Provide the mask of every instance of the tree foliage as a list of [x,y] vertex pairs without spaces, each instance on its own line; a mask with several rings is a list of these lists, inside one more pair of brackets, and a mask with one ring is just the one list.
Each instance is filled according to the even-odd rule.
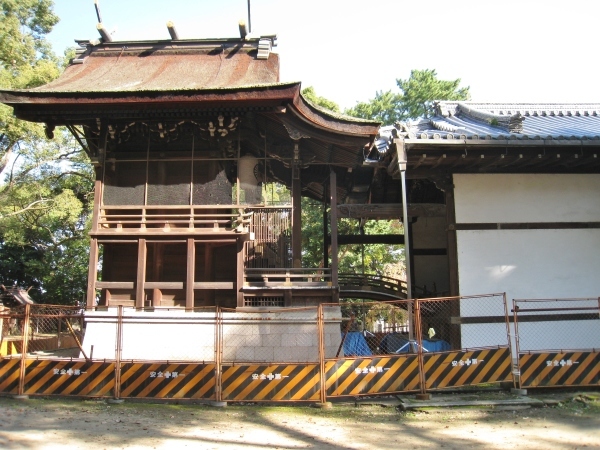
[[[93,171],[85,154],[64,129],[56,129],[54,141],[47,141],[42,125],[18,120],[13,115],[12,108],[0,104],[0,262],[0,279],[3,284],[14,283],[34,288],[30,293],[36,300],[48,303],[71,303],[81,299],[87,282],[87,259],[89,244],[86,232],[92,203]],[[59,20],[52,10],[52,0],[0,0],[0,89],[29,89],[49,82],[60,74],[64,61],[54,55],[45,36]]]
[[378,91],[373,99],[366,102],[358,102],[353,108],[347,109],[345,113],[352,116],[380,121],[385,125],[390,125],[396,122],[408,119],[415,119],[421,117],[430,117],[433,113],[433,103],[437,100],[468,100],[470,96],[469,87],[459,88],[461,80],[438,80],[436,71],[431,69],[412,70],[409,78],[405,80],[397,78],[396,83],[401,92],[383,91]]
[[332,101],[324,97],[317,95],[314,87],[310,86],[302,90],[302,96],[311,103],[326,110],[333,111],[331,112],[339,113],[340,111],[339,105]]
[[[373,244],[365,245],[340,245],[338,255],[338,267],[340,273],[346,273],[382,275],[397,278],[405,278],[404,263],[404,247],[385,244]],[[323,204],[308,198],[302,197],[302,261],[304,267],[324,267],[323,234]],[[370,220],[364,223],[362,232],[367,235],[388,234],[403,234],[402,224],[397,220]],[[355,219],[339,219],[338,224],[338,234],[361,234],[361,223]]]

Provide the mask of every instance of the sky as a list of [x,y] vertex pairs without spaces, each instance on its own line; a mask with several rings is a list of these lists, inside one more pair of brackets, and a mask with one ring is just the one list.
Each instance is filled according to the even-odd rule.
[[[281,82],[302,82],[302,87],[313,86],[317,94],[335,102],[343,109],[373,98],[377,91],[392,90],[397,93],[396,79],[407,79],[413,69],[435,69],[440,79],[450,80],[461,78],[461,87],[469,86],[472,101],[497,102],[600,103],[600,57],[598,49],[598,21],[600,6],[599,0],[412,0],[250,0],[252,36],[276,34],[279,42],[275,50],[280,56]],[[181,39],[239,37],[238,21],[248,19],[248,0],[98,0],[102,21],[115,40],[170,39],[165,22],[172,20]],[[61,55],[67,47],[75,46],[74,39],[94,39],[99,38],[94,0],[54,0],[54,11],[61,19],[49,36],[55,51]]]

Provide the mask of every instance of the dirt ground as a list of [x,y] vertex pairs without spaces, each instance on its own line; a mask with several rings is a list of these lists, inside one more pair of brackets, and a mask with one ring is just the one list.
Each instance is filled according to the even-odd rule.
[[0,448],[7,449],[179,449],[273,449],[402,449],[406,448],[565,449],[600,448],[600,391],[554,392],[540,395],[554,406],[532,407],[519,406],[432,408],[420,410],[403,411],[396,407],[373,404],[335,403],[330,410],[306,406],[229,405],[224,408],[205,405],[140,403],[127,401],[121,404],[110,404],[103,400],[64,400],[32,398],[26,401],[0,397]]

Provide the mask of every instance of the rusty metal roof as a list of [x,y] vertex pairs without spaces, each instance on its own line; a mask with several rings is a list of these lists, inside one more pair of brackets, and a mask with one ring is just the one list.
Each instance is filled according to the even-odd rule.
[[279,56],[275,53],[269,52],[259,58],[258,42],[248,42],[240,40],[203,41],[167,41],[124,43],[115,42],[96,44],[84,43],[83,51],[73,61],[59,78],[49,84],[29,90],[30,92],[59,93],[126,92],[188,90],[229,88],[259,86],[279,83]]

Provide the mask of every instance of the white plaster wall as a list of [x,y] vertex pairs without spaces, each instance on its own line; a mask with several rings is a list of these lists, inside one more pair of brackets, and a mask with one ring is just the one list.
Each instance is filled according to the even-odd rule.
[[[600,280],[598,269],[600,265],[600,229],[525,229],[521,230],[457,230],[457,241],[460,295],[506,292],[510,306],[512,299],[559,298],[581,298],[600,296]],[[457,223],[486,223],[595,222],[600,221],[600,175],[467,175],[459,174],[454,178]],[[520,334],[528,333],[527,349],[589,348],[597,326],[593,321],[561,322],[564,332],[555,332],[557,327],[547,326],[542,333],[542,326],[529,323],[521,325]],[[505,331],[491,325],[462,325],[462,347],[477,347],[486,342],[501,339]],[[481,315],[466,307],[461,304],[461,313],[465,315]],[[504,314],[497,306],[489,309],[489,315]],[[569,333],[568,329],[576,329],[583,332]]]
[[[239,312],[223,314],[223,362],[319,362],[318,343],[317,309],[306,310],[292,310],[277,312]],[[198,313],[172,310],[149,312],[125,309],[122,330],[122,360],[178,361],[215,362],[215,336],[214,313]],[[93,349],[93,359],[116,359],[117,311],[111,308],[107,311],[96,311],[86,312],[86,330],[82,346],[88,357]],[[340,324],[341,320],[341,311],[339,307],[325,309],[325,323],[324,334],[326,357],[334,357],[341,340]]]
[[455,196],[455,210],[457,223],[503,223],[526,222],[600,222],[600,175],[592,174],[454,174]]
[[457,237],[460,295],[469,295],[485,293],[506,292],[509,299],[516,298],[570,298],[587,297],[600,295],[600,229],[563,229],[559,230],[505,230],[457,231]]

